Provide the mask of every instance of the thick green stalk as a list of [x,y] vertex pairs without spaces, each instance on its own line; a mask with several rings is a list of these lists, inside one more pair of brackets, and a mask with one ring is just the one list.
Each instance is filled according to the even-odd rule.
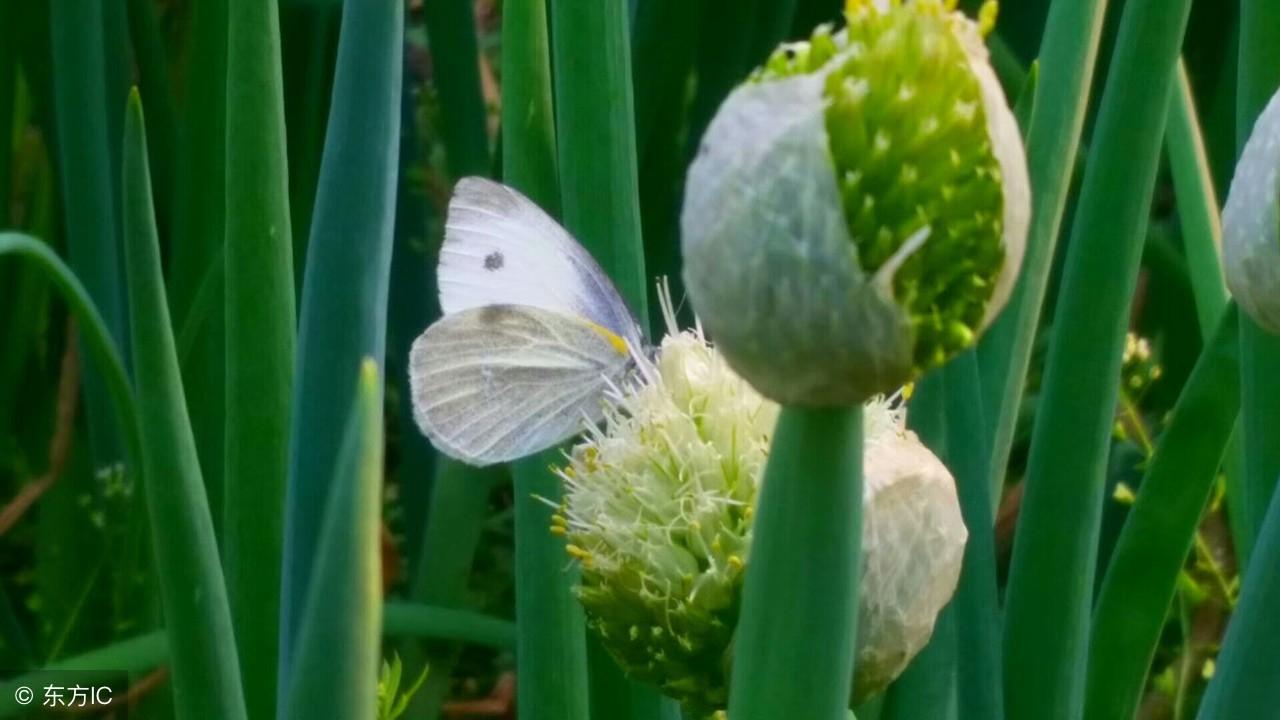
[[[558,501],[562,492],[560,481],[547,467],[561,458],[555,450],[516,463],[513,467],[515,518],[517,655],[520,659],[517,704],[535,720],[586,720],[590,715],[588,700],[588,666],[583,611],[570,590],[577,576],[566,570],[564,541],[549,532],[553,510],[538,498]],[[503,93],[503,178],[553,215],[558,214],[560,201],[550,70],[546,5],[542,0],[510,0],[504,11]]]
[[1090,643],[1085,718],[1132,718],[1137,708],[1180,573],[1191,547],[1239,408],[1238,322],[1234,305],[1229,305],[1179,398],[1171,420],[1159,440],[1108,565],[1094,612]]
[[862,485],[862,408],[812,409],[784,406],[779,417],[763,479],[734,650],[729,715],[732,720],[780,720],[784,718],[835,720],[845,717],[853,673],[860,557]]
[[[290,666],[328,498],[344,420],[352,404],[355,377],[362,357],[382,358],[385,345],[385,323],[398,165],[403,28],[403,6],[397,2],[345,2],[333,98],[307,257],[301,309],[296,377],[294,386],[281,605],[280,679],[292,678]],[[282,682],[278,706],[283,710],[288,691]]]
[[559,449],[552,449],[515,464],[513,470],[515,515],[517,656],[520,660],[517,704],[533,720],[586,720],[589,716],[588,661],[583,610],[571,591],[578,579],[576,570],[568,570],[564,540],[550,532],[553,509],[546,501],[558,502],[562,494],[561,480],[549,470],[549,465],[562,460]]
[[289,702],[283,717],[300,720],[327,717],[349,720],[373,720],[376,714],[382,619],[380,534],[383,470],[382,388],[375,360],[368,357],[361,362],[354,403],[346,418],[346,429],[330,486],[332,495],[327,504],[303,619],[299,629],[293,673],[287,685]]
[[471,175],[486,175],[490,166],[486,114],[481,88],[476,30],[472,0],[436,0],[424,4],[424,16],[434,63],[433,79],[439,93],[441,106],[447,110],[441,114],[442,131],[450,175],[455,178]]
[[[196,0],[193,8],[187,72],[187,96],[182,119],[174,236],[171,243],[168,285],[172,315],[182,343],[180,359],[188,407],[216,530],[222,523],[225,407],[225,366],[223,254],[225,223],[225,188],[227,0]],[[197,299],[202,292],[209,297],[200,305],[208,311],[197,313]],[[211,272],[216,272],[216,282],[208,281]]]
[[169,626],[175,706],[180,717],[246,718],[231,618],[210,514],[185,404],[163,282],[151,192],[141,105],[136,91],[131,97],[125,123],[124,164],[124,220],[133,348],[137,377],[138,416],[143,430],[143,475],[163,611]]
[[956,678],[958,717],[997,720],[1003,717],[1002,672],[1000,649],[1000,622],[997,589],[993,505],[990,495],[988,438],[975,352],[967,352],[954,359],[943,369],[947,434],[947,465],[955,477],[963,519],[968,530],[961,573],[951,609],[955,616],[956,640]]
[[1135,286],[1178,54],[1190,7],[1190,0],[1130,0],[1125,7],[1094,134],[1059,298],[1052,344],[1050,348],[1008,584],[1004,644],[1006,712],[1012,720],[1078,718],[1082,709],[1089,620],[1106,468],[1130,304]]
[[[1248,559],[1280,474],[1280,443],[1275,442],[1275,434],[1280,428],[1280,365],[1280,338],[1261,329],[1246,313],[1241,313],[1241,416],[1243,456],[1241,515],[1243,545],[1238,549],[1244,565]],[[1255,119],[1280,85],[1280,4],[1274,0],[1241,0],[1237,108],[1237,153],[1241,152],[1252,130]]]
[[293,376],[296,321],[278,8],[274,0],[232,2],[229,7],[227,59],[226,214],[225,262],[226,404],[223,528],[226,574],[249,714],[256,718],[271,718],[276,702],[276,677],[285,484],[288,471],[287,437]]
[[564,225],[592,254],[607,271],[643,327],[647,327],[647,287],[641,234],[627,8],[620,0],[580,2],[553,0],[555,101]]
[[[76,0],[54,0],[50,6],[58,155],[70,264],[85,285],[118,346],[127,346],[127,323],[117,230],[118,225],[107,115],[96,110],[106,107],[107,91],[103,31],[103,4]],[[84,366],[83,379],[86,413],[95,466],[106,467],[120,461],[120,445],[102,378],[93,366]]]
[[1280,574],[1275,571],[1280,564],[1280,494],[1275,494],[1259,532],[1253,556],[1244,575],[1240,598],[1232,617],[1217,660],[1214,676],[1204,697],[1197,717],[1201,720],[1235,720],[1239,718],[1262,718],[1271,715],[1280,704],[1280,663],[1276,662],[1276,649],[1280,640],[1280,613],[1275,612],[1280,603]]
[[1027,136],[1028,167],[1033,193],[1033,212],[1021,274],[1008,304],[981,341],[979,355],[990,432],[992,487],[999,488],[1003,483],[1025,381],[1069,189],[1088,103],[1107,0],[1058,0],[1052,4],[1045,29],[1030,126]]

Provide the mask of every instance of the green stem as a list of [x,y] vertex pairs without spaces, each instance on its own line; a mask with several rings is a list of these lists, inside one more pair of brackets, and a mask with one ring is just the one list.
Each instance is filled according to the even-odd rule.
[[777,720],[791,717],[818,720],[835,720],[846,717],[854,659],[860,556],[862,487],[862,408],[812,409],[787,406],[780,413],[764,475],[742,600],[742,612],[735,641],[729,711],[732,720]]
[[983,386],[990,391],[983,400],[989,416],[992,487],[998,490],[1003,483],[1036,334],[1086,114],[1107,0],[1058,0],[1052,4],[1045,29],[1030,126],[1027,135],[1028,168],[1033,192],[1033,212],[1021,274],[1008,304],[983,339],[979,349]]
[[515,514],[517,655],[520,659],[517,703],[522,709],[522,720],[585,720],[589,717],[588,664],[583,611],[573,594],[572,587],[577,581],[577,571],[568,569],[564,541],[550,532],[553,507],[546,502],[559,503],[562,491],[560,479],[547,469],[549,465],[562,460],[558,449],[553,449],[516,464],[513,469]]
[[1004,642],[1006,712],[1014,720],[1076,718],[1082,713],[1089,621],[1108,454],[1131,299],[1134,293],[1178,54],[1190,9],[1190,0],[1131,0],[1125,6],[1094,133],[1062,283],[1036,427],[1033,434],[1028,473],[1008,585]]
[[1229,305],[1185,386],[1150,461],[1107,568],[1093,615],[1089,653],[1085,718],[1132,718],[1140,701],[1145,681],[1182,568],[1195,540],[1200,519],[1212,489],[1239,405],[1238,325],[1235,306]]

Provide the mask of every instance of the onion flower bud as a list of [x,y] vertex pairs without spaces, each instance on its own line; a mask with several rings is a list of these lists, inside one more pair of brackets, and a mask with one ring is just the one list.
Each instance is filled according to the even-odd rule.
[[995,4],[989,1],[976,23],[954,9],[955,0],[848,0],[845,30],[819,26],[808,42],[785,44],[748,81],[731,93],[710,123],[689,171],[681,222],[686,287],[693,305],[719,349],[738,372],[771,400],[798,405],[849,405],[889,392],[973,344],[1008,299],[1021,263],[1030,214],[1030,191],[1024,151],[1016,122],[991,67],[982,37],[994,23]]
[[[561,473],[567,489],[551,531],[566,537],[568,553],[581,565],[581,583],[577,590],[591,627],[631,677],[653,683],[685,705],[692,717],[706,717],[726,706],[732,646],[743,588],[744,570],[750,564],[753,517],[778,408],[739,377],[697,332],[668,335],[653,366],[641,361],[642,381],[611,396],[603,429],[594,429],[573,451]],[[929,640],[937,614],[955,590],[966,538],[953,479],[941,462],[904,427],[903,408],[878,398],[866,405],[862,569],[854,697],[864,698],[886,687]]]
[[1257,120],[1236,167],[1222,215],[1224,273],[1228,286],[1241,308],[1259,325],[1271,333],[1280,334],[1280,196],[1280,178],[1280,93],[1276,93]]

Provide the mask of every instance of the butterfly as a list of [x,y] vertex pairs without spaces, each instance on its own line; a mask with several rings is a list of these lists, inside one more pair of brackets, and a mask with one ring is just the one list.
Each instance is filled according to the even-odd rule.
[[442,453],[472,465],[487,465],[522,458],[566,440],[603,417],[603,398],[608,389],[621,386],[636,368],[636,359],[646,346],[641,327],[601,267],[571,235],[529,199],[509,186],[471,176],[458,182],[450,201],[437,273],[442,316],[415,340],[410,351],[409,371],[414,417],[420,429]]

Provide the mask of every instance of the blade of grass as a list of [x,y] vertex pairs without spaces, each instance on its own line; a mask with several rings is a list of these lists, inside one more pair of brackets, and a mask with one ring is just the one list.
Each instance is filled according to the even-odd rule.
[[0,256],[13,255],[29,261],[44,273],[61,295],[75,319],[83,339],[80,347],[85,348],[104,380],[104,386],[113,405],[115,420],[123,437],[128,469],[137,476],[141,468],[142,448],[136,407],[128,376],[109,329],[86,288],[70,268],[45,244],[29,236],[16,233],[0,232]]
[[1204,507],[1209,498],[1239,406],[1238,323],[1234,304],[1229,306],[1182,392],[1169,423],[1161,435],[1109,563],[1095,609],[1090,640],[1085,718],[1132,718],[1141,698],[1146,678],[1176,587],[1177,579],[1193,542]]
[[[123,348],[127,340],[127,317],[124,306],[113,175],[106,113],[94,110],[107,106],[102,3],[56,0],[50,4],[54,86],[59,163],[70,263],[88,290],[117,344]],[[86,411],[95,467],[110,466],[120,460],[120,443],[99,373],[93,366],[85,366],[83,376]]]
[[1027,143],[1028,165],[1033,193],[1033,212],[1021,274],[1008,304],[981,341],[978,352],[983,383],[992,451],[990,466],[993,488],[1002,487],[1031,355],[1070,186],[1089,98],[1107,0],[1058,0],[1052,3],[1046,23]]
[[[354,387],[350,384],[363,357],[382,358],[385,346],[385,324],[397,176],[404,7],[399,2],[344,3],[333,98],[306,262],[290,438],[290,470],[287,488],[279,679],[292,678],[291,658],[308,588],[337,453],[344,430],[341,423],[351,406]],[[282,681],[278,705],[282,710],[289,695]]]
[[1274,571],[1280,564],[1280,492],[1273,497],[1258,536],[1252,559],[1244,576],[1240,597],[1227,630],[1212,679],[1204,697],[1197,717],[1203,720],[1233,720],[1237,718],[1261,718],[1273,713],[1280,702],[1280,662],[1276,662],[1276,649],[1280,640],[1280,616],[1275,610],[1280,604],[1280,575]]
[[490,164],[485,105],[481,91],[477,37],[472,0],[437,0],[424,4],[423,10],[433,61],[433,80],[438,90],[441,106],[446,110],[441,114],[442,132],[450,174],[456,178],[472,175],[487,175]]
[[124,150],[124,211],[130,311],[134,321],[132,340],[139,381],[136,386],[139,417],[143,429],[144,471],[143,475],[164,614],[169,626],[175,704],[179,717],[215,717],[232,719],[246,717],[231,618],[209,511],[179,377],[176,352],[164,290],[152,200],[140,96],[135,91],[128,102]]
[[468,611],[422,604],[388,602],[383,607],[383,631],[386,636],[411,636],[454,641],[512,651],[516,646],[516,626],[512,622]]
[[1066,262],[1031,453],[1008,583],[1004,643],[1006,713],[1015,720],[1079,717],[1082,710],[1088,631],[1106,465],[1130,301],[1133,296],[1178,54],[1189,11],[1190,0],[1132,0],[1125,5],[1092,143]]
[[[1243,566],[1249,565],[1250,554],[1280,474],[1280,443],[1275,442],[1275,434],[1280,428],[1280,368],[1280,338],[1261,329],[1245,312],[1241,316],[1241,416],[1243,456],[1240,504],[1243,545],[1237,549]],[[1270,0],[1241,0],[1237,109],[1237,153],[1241,152],[1252,130],[1255,119],[1280,84],[1280,4]]]
[[[222,263],[225,229],[225,181],[227,0],[196,0],[192,9],[185,106],[182,110],[175,231],[171,246],[168,289],[175,327],[180,328],[180,350],[191,349],[179,356],[190,417],[216,530],[220,533],[223,507],[225,367],[224,282],[219,268],[216,282],[207,282],[211,268]],[[195,314],[199,295],[208,286],[209,299],[202,305],[210,310],[204,315]]]
[[[549,532],[553,510],[539,498],[560,502],[561,482],[547,467],[561,458],[555,450],[513,464],[518,681],[517,704],[531,720],[585,720],[589,717],[587,656],[583,611],[572,594],[573,574],[566,571],[564,542]],[[502,142],[504,181],[520,190],[554,216],[560,207],[546,5],[542,0],[509,0],[504,7],[502,73],[503,77]]]
[[255,2],[236,2],[229,5],[227,50],[225,271],[226,403],[223,527],[227,584],[244,682],[246,706],[251,717],[270,717],[275,706],[285,482],[288,472],[287,446],[281,441],[288,433],[294,362],[295,303],[278,3],[273,0]]
[[745,577],[741,613],[735,642],[728,714],[735,720],[776,720],[789,717],[831,720],[845,717],[853,672],[860,556],[862,481],[862,408],[811,409],[786,406],[781,410],[766,467],[753,531],[754,537]]
[[303,720],[326,717],[356,720],[375,717],[382,617],[381,588],[380,529],[383,461],[382,390],[375,359],[367,358],[360,365],[358,386],[334,472],[322,530],[303,621],[299,629],[297,651],[289,692],[288,712],[283,717]]
[[1003,702],[999,607],[997,589],[993,505],[990,495],[988,439],[976,353],[967,351],[944,366],[944,401],[947,427],[947,464],[955,477],[963,519],[968,531],[961,573],[951,609],[955,617],[956,651],[956,678],[958,717],[998,720],[1004,716]]

